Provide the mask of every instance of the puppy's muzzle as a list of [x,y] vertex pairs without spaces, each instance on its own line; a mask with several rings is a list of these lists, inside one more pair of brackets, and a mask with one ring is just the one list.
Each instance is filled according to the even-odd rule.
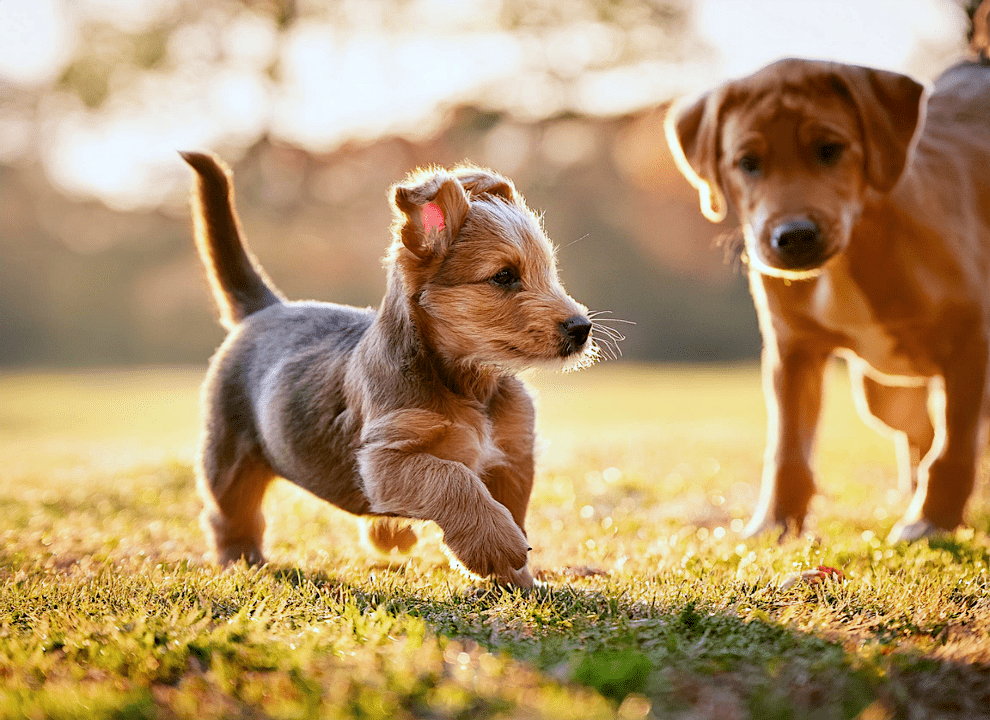
[[787,219],[772,228],[769,238],[769,248],[774,260],[772,264],[782,269],[793,270],[811,269],[820,266],[828,257],[828,245],[825,235],[817,223],[809,218]]
[[562,322],[559,324],[560,330],[565,339],[564,349],[563,355],[572,354],[581,350],[588,338],[592,328],[592,324],[590,320],[582,315],[575,315]]

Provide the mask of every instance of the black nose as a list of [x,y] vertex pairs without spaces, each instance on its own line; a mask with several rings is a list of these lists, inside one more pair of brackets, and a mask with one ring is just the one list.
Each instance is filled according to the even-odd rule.
[[585,343],[592,328],[592,323],[585,317],[580,315],[576,315],[560,323],[560,328],[565,335],[573,342],[576,348],[580,347]]
[[772,232],[770,240],[772,248],[780,255],[795,257],[812,254],[820,244],[822,235],[820,229],[816,223],[809,219],[801,219],[784,222],[777,226]]

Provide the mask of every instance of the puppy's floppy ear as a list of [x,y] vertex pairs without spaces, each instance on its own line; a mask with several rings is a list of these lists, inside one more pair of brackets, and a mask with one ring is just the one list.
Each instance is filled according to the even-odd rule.
[[392,197],[396,220],[397,231],[404,247],[420,259],[429,259],[443,254],[464,223],[468,210],[468,198],[461,184],[445,171],[415,174],[409,180],[394,187]]
[[833,83],[839,92],[852,100],[858,111],[863,129],[866,178],[870,185],[883,192],[889,191],[898,181],[907,163],[912,140],[916,131],[923,123],[923,103],[924,87],[910,77],[897,73],[855,66],[841,66],[834,74]]
[[720,149],[721,111],[725,96],[725,89],[720,89],[708,93],[693,101],[675,103],[668,112],[665,119],[665,135],[678,169],[698,191],[702,214],[712,222],[720,222],[725,218],[727,210],[725,197],[722,191],[718,164]]
[[511,202],[516,200],[515,188],[509,180],[493,172],[477,168],[464,168],[455,172],[455,177],[470,194],[475,196],[486,194],[499,196]]

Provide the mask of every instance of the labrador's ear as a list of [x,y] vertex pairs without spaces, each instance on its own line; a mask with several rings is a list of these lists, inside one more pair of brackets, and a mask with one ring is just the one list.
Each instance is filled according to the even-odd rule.
[[402,245],[418,259],[427,260],[443,255],[462,227],[468,211],[468,198],[461,184],[445,171],[420,171],[392,189],[392,201],[396,223],[395,228]]
[[727,209],[718,167],[721,118],[721,110],[726,92],[722,89],[713,91],[695,100],[675,103],[668,112],[665,119],[665,132],[667,141],[678,168],[699,193],[701,210],[705,217],[714,222],[720,222],[725,218]]
[[908,161],[912,146],[912,140],[924,121],[924,86],[906,75],[880,70],[855,66],[842,66],[833,75],[832,82],[839,92],[852,100],[860,117],[863,134],[865,170],[867,180],[871,186],[883,192],[891,190],[899,179]]

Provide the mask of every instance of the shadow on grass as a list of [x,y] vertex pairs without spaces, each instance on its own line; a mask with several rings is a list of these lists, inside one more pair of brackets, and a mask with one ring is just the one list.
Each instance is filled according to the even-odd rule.
[[489,585],[441,594],[404,589],[400,582],[382,582],[363,588],[343,584],[324,574],[293,568],[272,571],[279,580],[290,584],[312,583],[333,589],[333,594],[356,604],[362,612],[382,609],[396,616],[420,617],[433,632],[449,641],[474,644],[493,654],[505,653],[555,680],[588,685],[619,705],[625,700],[645,697],[657,715],[690,711],[703,717],[806,718],[855,718],[867,710],[866,717],[986,717],[990,706],[990,668],[923,658],[918,655],[864,657],[820,636],[791,629],[766,617],[746,620],[734,614],[705,607],[690,600],[667,606],[628,600],[622,593],[547,583],[530,592]]

